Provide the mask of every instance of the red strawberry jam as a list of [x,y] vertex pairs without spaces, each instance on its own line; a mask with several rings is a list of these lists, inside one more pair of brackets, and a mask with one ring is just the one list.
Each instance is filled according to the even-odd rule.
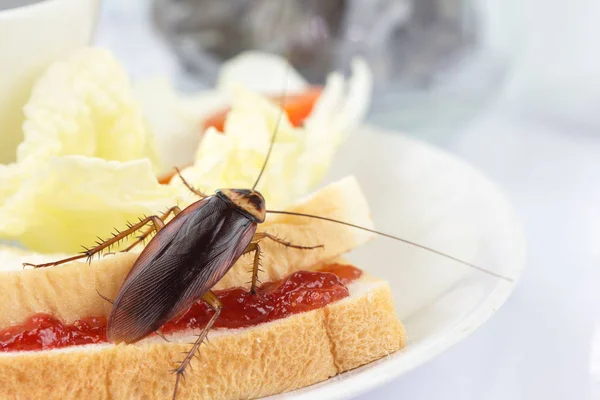
[[[362,276],[362,271],[350,265],[331,264],[318,271],[298,271],[281,280],[265,283],[257,289],[257,294],[253,295],[243,288],[232,288],[215,292],[223,304],[223,309],[219,318],[215,324],[216,328],[236,328],[247,327],[283,318],[295,314],[323,307],[349,295],[346,285]],[[91,317],[78,320],[71,324],[67,324],[48,314],[36,314],[22,323],[0,331],[0,351],[43,350],[78,345],[106,342],[106,317]],[[193,328],[195,329],[204,327],[214,312],[201,300],[192,305],[187,311],[162,326],[162,331],[166,333]]]
[[105,342],[106,340],[106,317],[94,317],[78,320],[71,324],[65,324],[56,318],[48,314],[36,314],[31,317],[21,324],[12,326],[6,329],[0,331],[0,351],[27,350],[37,350],[66,347],[66,346]]

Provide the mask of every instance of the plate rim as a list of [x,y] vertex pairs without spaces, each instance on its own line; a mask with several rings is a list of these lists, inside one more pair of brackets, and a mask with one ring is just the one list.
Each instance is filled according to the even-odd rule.
[[[370,133],[401,136],[403,140],[413,143],[461,165],[477,175],[490,189],[508,217],[507,225],[514,228],[516,249],[512,264],[504,266],[503,270],[513,281],[498,280],[497,284],[480,304],[463,319],[447,329],[444,335],[431,342],[427,349],[408,356],[414,358],[409,364],[402,355],[403,349],[393,354],[357,368],[337,375],[321,382],[292,391],[266,397],[272,400],[284,399],[305,400],[325,397],[331,400],[343,400],[363,394],[377,387],[384,385],[406,373],[420,367],[468,337],[485,324],[505,303],[513,292],[519,281],[525,266],[526,242],[522,224],[515,210],[511,205],[507,197],[495,182],[484,172],[456,154],[399,131],[370,124],[364,124],[355,134],[366,135]],[[360,379],[344,379],[350,373],[356,373]]]

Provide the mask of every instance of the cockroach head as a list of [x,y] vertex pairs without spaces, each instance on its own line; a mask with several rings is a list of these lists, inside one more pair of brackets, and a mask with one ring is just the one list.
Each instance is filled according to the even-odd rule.
[[250,189],[220,189],[216,191],[218,196],[232,203],[255,220],[255,222],[260,223],[264,222],[266,215],[266,207],[264,198],[260,192]]

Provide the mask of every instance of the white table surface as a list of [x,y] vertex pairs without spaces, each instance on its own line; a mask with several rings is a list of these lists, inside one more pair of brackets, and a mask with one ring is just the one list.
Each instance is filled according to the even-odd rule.
[[[380,388],[363,395],[357,399],[491,399],[575,399],[600,398],[600,332],[597,328],[600,315],[600,275],[598,267],[600,248],[600,128],[551,118],[535,117],[504,108],[499,108],[468,128],[451,132],[440,129],[414,135],[458,154],[485,172],[503,188],[522,219],[528,242],[527,264],[520,283],[507,303],[482,327],[470,337],[425,365]],[[111,1],[111,7],[104,8],[96,43],[112,48],[134,75],[143,77],[161,71],[170,73],[176,68],[157,41],[148,39],[149,32],[140,13],[134,19],[123,19],[123,6]],[[395,128],[392,116],[375,115],[374,121],[388,128]],[[128,16],[133,11],[144,11],[144,7],[129,6]],[[153,47],[142,46],[153,42]]]

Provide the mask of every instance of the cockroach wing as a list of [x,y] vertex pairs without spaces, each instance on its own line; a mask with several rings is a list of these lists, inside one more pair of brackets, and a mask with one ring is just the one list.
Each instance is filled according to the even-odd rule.
[[243,253],[255,233],[257,225],[234,206],[215,196],[211,196],[191,205],[164,227],[149,243],[140,255],[126,278],[114,303],[107,323],[107,337],[109,341],[130,343],[138,341],[158,329],[170,319],[186,310],[189,306],[219,281]]

